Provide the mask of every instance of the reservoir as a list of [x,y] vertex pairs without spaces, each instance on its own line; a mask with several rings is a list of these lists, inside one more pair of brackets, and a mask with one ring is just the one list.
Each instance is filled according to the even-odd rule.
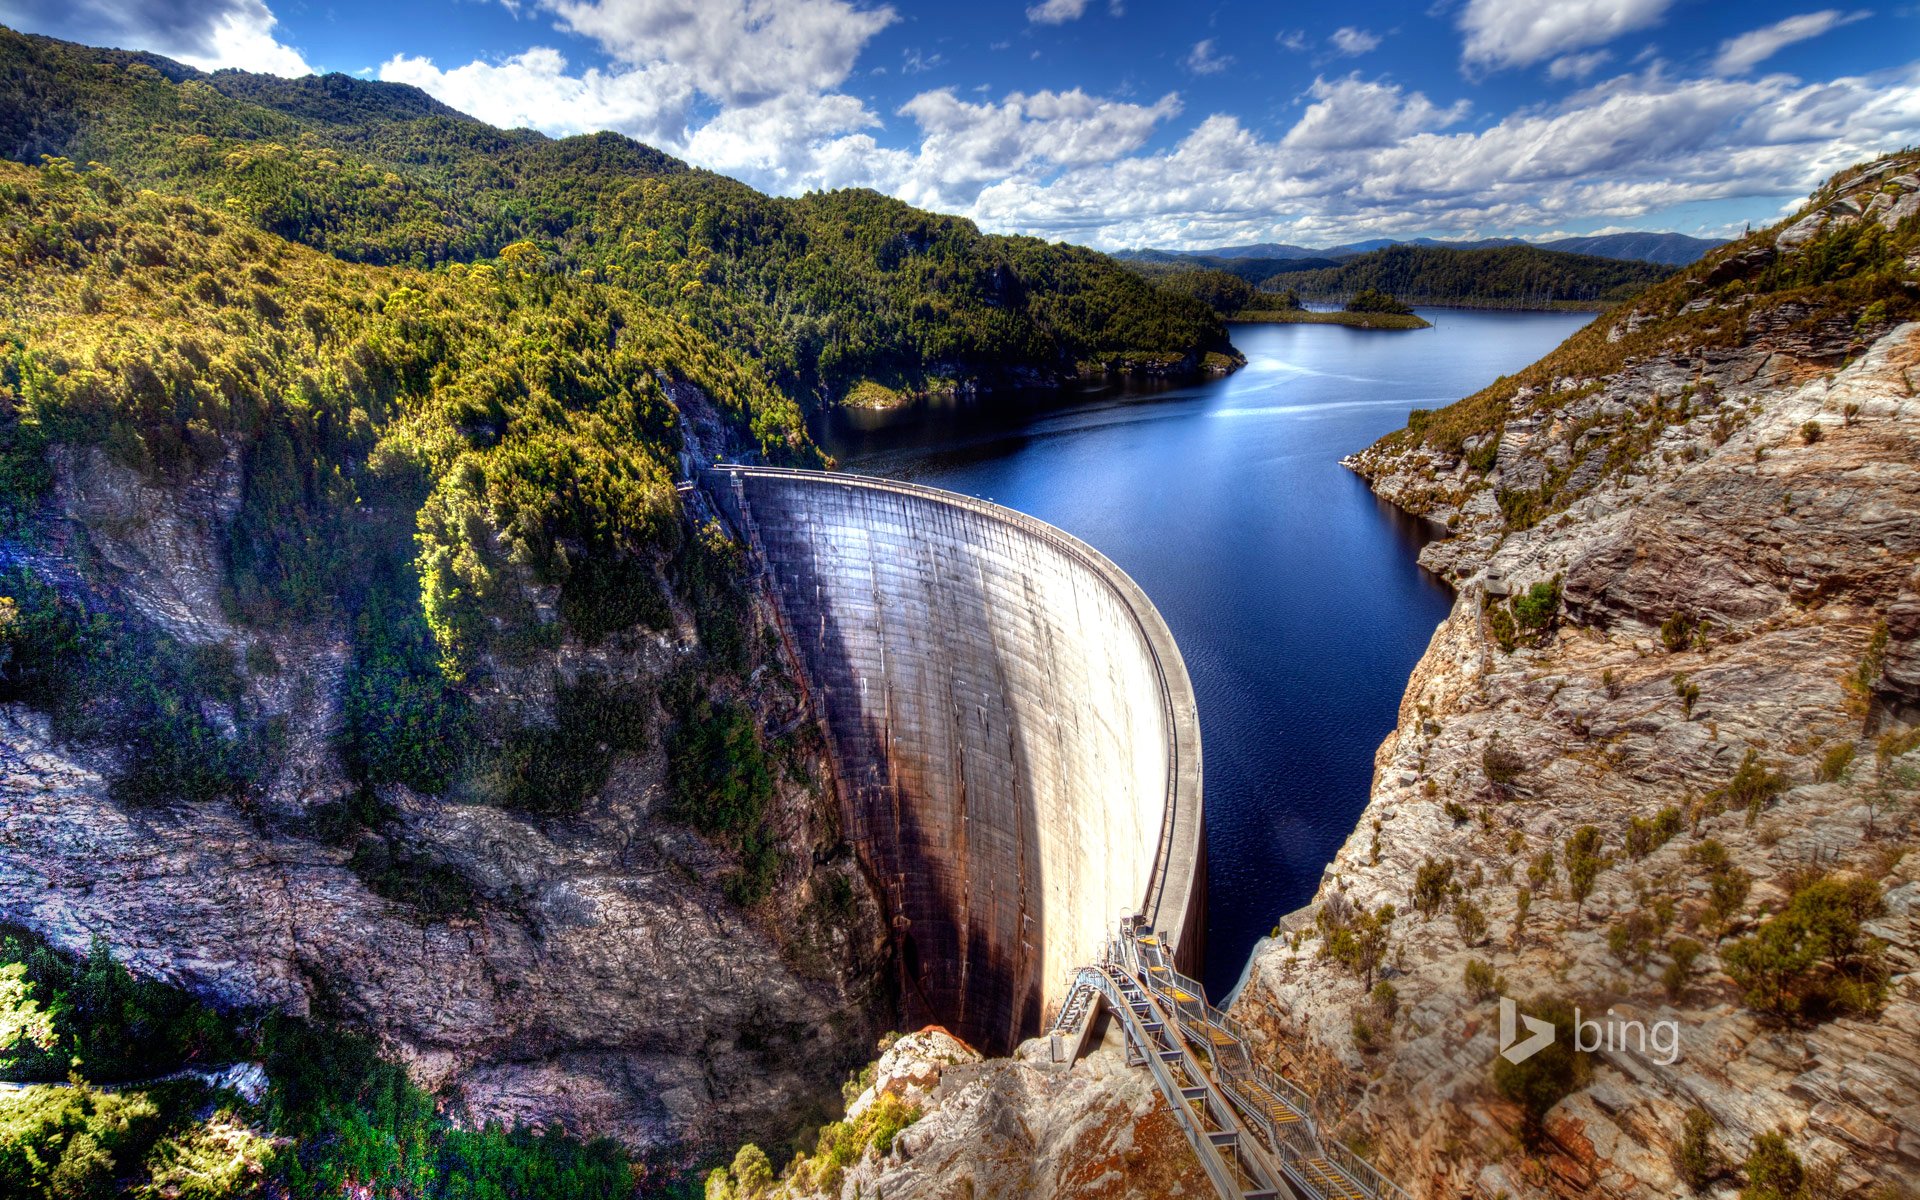
[[1138,582],[1172,629],[1193,680],[1203,741],[1208,871],[1206,987],[1220,997],[1235,983],[1252,945],[1280,916],[1306,903],[1367,802],[1374,750],[1393,726],[1408,675],[1452,601],[1449,589],[1415,564],[1425,531],[1381,502],[1337,460],[1404,424],[1409,408],[1438,408],[1532,362],[1591,319],[1591,314],[1421,310],[1433,330],[1369,331],[1330,325],[1238,325],[1232,335],[1249,364],[1227,378],[1173,389],[1108,388],[1037,404],[1031,396],[934,405],[895,413],[841,412],[819,434],[843,469],[926,484],[1009,505],[1075,534],[1106,554]]

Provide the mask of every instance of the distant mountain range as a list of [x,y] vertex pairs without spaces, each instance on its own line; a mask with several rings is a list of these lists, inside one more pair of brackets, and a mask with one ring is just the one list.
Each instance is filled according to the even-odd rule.
[[[1282,243],[1260,243],[1192,251],[1141,249],[1120,251],[1116,258],[1147,261],[1173,261],[1177,259],[1291,261],[1314,260],[1313,268],[1336,265],[1337,260],[1396,245],[1451,249],[1479,249],[1520,246],[1622,260],[1649,262],[1678,267],[1692,264],[1724,241],[1673,233],[1649,232],[1625,232],[1534,242],[1512,238],[1449,241],[1429,238],[1400,239],[1376,238],[1321,248],[1311,248]],[[1220,266],[1218,260],[1206,264]]]

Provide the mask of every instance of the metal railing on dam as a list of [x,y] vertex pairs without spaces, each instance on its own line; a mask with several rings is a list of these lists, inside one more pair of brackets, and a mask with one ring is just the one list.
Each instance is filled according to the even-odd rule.
[[1169,932],[1170,950],[1184,966],[1198,960],[1205,898],[1199,724],[1185,665],[1162,619],[1139,587],[1099,551],[1042,521],[988,502],[914,484],[835,473],[724,465],[701,471],[704,489],[747,541],[829,737],[850,839],[881,888],[896,930],[909,1015],[940,1021],[994,1053],[1040,1031],[1066,998],[1072,968],[1098,958],[1119,914],[1140,911]]
[[1301,1200],[1409,1200],[1406,1193],[1360,1156],[1322,1130],[1311,1095],[1267,1070],[1251,1056],[1247,1033],[1233,1018],[1210,1004],[1201,985],[1179,971],[1167,956],[1165,940],[1143,917],[1124,919],[1095,964],[1079,969],[1050,1032],[1054,1060],[1072,1067],[1103,1006],[1119,1020],[1129,1065],[1147,1066],[1182,1131],[1222,1200],[1260,1200],[1287,1195]]

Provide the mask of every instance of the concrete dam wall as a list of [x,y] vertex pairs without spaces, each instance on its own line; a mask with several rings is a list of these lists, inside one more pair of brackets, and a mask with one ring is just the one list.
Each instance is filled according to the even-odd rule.
[[705,473],[709,491],[750,543],[808,678],[812,701],[827,725],[853,843],[891,908],[910,1017],[938,1021],[992,1052],[1039,1032],[1065,997],[1074,968],[1094,960],[1118,917],[1138,911],[1172,937],[1180,960],[1198,960],[1204,894],[1200,743],[1193,694],[1180,654],[1158,613],[1134,582],[1096,550],[1043,522],[1000,506],[921,486],[840,474],[719,466]]

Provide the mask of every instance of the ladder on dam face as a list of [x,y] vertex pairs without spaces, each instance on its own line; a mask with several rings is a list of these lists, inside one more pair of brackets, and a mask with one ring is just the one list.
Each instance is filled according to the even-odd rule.
[[1109,942],[1099,964],[1079,970],[1050,1032],[1054,1060],[1072,1065],[1093,1025],[1097,1009],[1103,1005],[1122,1023],[1128,1065],[1147,1066],[1222,1200],[1257,1200],[1285,1196],[1306,1200],[1410,1200],[1404,1191],[1344,1145],[1321,1134],[1310,1095],[1253,1061],[1246,1032],[1232,1017],[1209,1004],[1201,984],[1174,969],[1161,935],[1128,921]]

